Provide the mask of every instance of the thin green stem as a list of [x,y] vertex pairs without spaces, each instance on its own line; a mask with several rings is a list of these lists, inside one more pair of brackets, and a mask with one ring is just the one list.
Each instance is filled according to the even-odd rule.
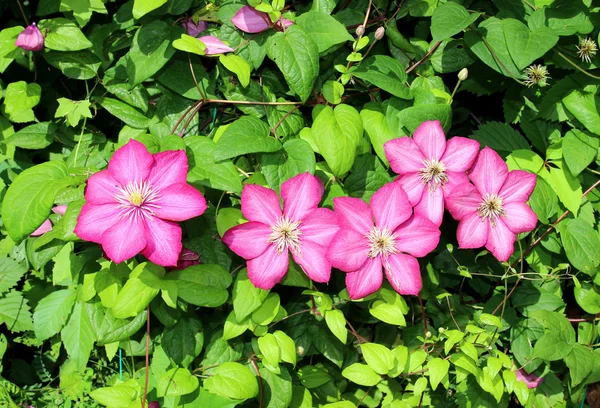
[[594,79],[600,80],[600,76],[597,76],[590,73],[584,69],[579,66],[570,59],[560,51],[557,51],[558,55],[559,55],[567,62],[575,68],[584,74]]

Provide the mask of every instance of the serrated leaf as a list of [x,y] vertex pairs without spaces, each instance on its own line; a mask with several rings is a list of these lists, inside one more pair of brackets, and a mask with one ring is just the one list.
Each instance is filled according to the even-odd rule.
[[6,257],[0,259],[0,295],[7,291],[16,285],[28,269],[25,265],[17,262],[11,258]]
[[75,302],[77,293],[74,289],[65,289],[53,292],[41,299],[36,307],[33,315],[34,323],[34,329],[37,340],[45,340],[58,333],[66,323]]
[[29,307],[26,299],[24,299],[21,293],[16,291],[11,291],[2,298],[0,298],[0,324],[4,323],[10,332],[21,332],[29,330],[33,330],[33,322]]
[[96,337],[88,314],[85,309],[85,304],[82,302],[76,302],[74,306],[69,320],[61,332],[61,338],[70,358],[76,362],[78,368],[81,370],[87,365]]

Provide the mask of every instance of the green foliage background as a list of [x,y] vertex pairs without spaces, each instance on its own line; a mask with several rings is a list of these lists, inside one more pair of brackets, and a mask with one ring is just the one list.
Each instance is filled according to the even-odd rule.
[[[599,8],[592,0],[333,0],[250,2],[252,6],[296,21],[286,32],[270,30],[252,36],[235,29],[230,20],[244,2],[191,0],[45,0],[23,2],[23,13],[45,33],[45,50],[32,54],[13,45],[26,24],[15,0],[0,3],[0,191],[2,195],[0,258],[0,406],[141,408],[146,388],[148,401],[159,401],[161,407],[451,407],[539,407],[596,406],[600,370],[599,337],[600,192],[598,187],[600,130],[598,56],[581,60],[577,48],[582,39],[598,40]],[[399,296],[387,283],[379,292],[359,302],[349,301],[340,271],[334,271],[330,285],[312,284],[295,264],[283,283],[269,292],[252,287],[242,263],[224,246],[219,237],[240,220],[239,197],[244,183],[257,183],[278,190],[283,181],[308,170],[327,185],[322,205],[331,207],[333,197],[345,195],[367,199],[393,177],[381,146],[389,139],[411,134],[422,121],[439,119],[449,135],[468,136],[498,151],[512,169],[525,169],[538,175],[537,186],[529,202],[539,218],[538,228],[520,237],[510,262],[501,265],[487,251],[459,250],[455,241],[456,222],[446,218],[439,247],[421,262],[424,285],[420,298]],[[79,241],[73,232],[88,176],[105,167],[114,151],[133,137],[154,152],[185,148],[190,162],[189,182],[204,192],[210,204],[205,215],[184,223],[184,245],[200,254],[201,264],[173,273],[139,259],[116,265],[103,259],[99,247]],[[206,58],[202,45],[184,34],[179,21],[184,15],[210,22],[208,32],[235,47],[235,54]],[[547,67],[550,78],[528,88],[527,68],[536,63]],[[518,367],[545,379],[531,390],[514,375]],[[54,230],[39,237],[29,236],[49,216]],[[64,217],[50,213],[54,203],[69,204]],[[468,67],[468,79],[459,82],[457,73]],[[373,35],[382,26],[386,35],[378,42]],[[354,33],[366,21],[365,36]]]

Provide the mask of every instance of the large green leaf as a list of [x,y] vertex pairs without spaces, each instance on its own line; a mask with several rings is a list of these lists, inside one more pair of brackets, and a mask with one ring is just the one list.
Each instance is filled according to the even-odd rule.
[[176,367],[162,374],[158,380],[157,391],[158,396],[174,397],[189,394],[198,388],[199,383],[197,378],[189,372],[191,371],[184,368]]
[[10,121],[18,123],[24,123],[33,121],[36,119],[32,108],[36,106],[40,102],[41,96],[41,88],[37,83],[27,84],[25,81],[11,82],[6,88],[3,103],[1,106],[1,111]]
[[499,122],[487,122],[474,131],[472,138],[480,142],[483,146],[487,146],[495,150],[506,152],[512,152],[513,150],[524,149],[529,149],[529,145],[523,136],[517,131],[509,125]]
[[75,302],[77,293],[74,289],[63,289],[51,293],[40,301],[36,307],[33,317],[34,319],[34,329],[37,340],[45,340],[58,333],[66,323]]
[[231,275],[222,267],[218,265],[199,264],[191,266],[183,270],[172,272],[167,275],[167,280],[175,282],[178,289],[178,296],[185,301],[197,306],[210,307],[216,307],[220,306],[227,301],[229,294],[227,289],[232,283]]
[[589,275],[595,275],[600,264],[600,238],[597,231],[592,228],[588,223],[580,219],[574,219],[569,222],[566,228],[561,231],[561,239],[566,253],[569,260],[575,268]]
[[24,265],[15,261],[14,259],[7,257],[0,259],[0,295],[7,291],[16,285],[25,273],[27,272],[28,268]]
[[265,154],[261,155],[261,170],[270,187],[278,192],[282,183],[299,174],[306,172],[313,174],[315,170],[316,162],[314,153],[308,143],[301,139],[290,139],[283,144],[283,150],[278,152]]
[[11,291],[2,298],[0,298],[0,324],[4,323],[10,332],[20,332],[29,330],[33,330],[33,322],[28,303],[26,299],[24,299],[21,293],[16,291]]
[[233,306],[236,318],[239,321],[243,321],[246,317],[250,315],[263,304],[269,293],[269,291],[258,288],[255,287],[249,279],[245,268],[238,273],[233,288]]
[[204,337],[201,332],[202,324],[200,320],[193,318],[187,317],[179,320],[173,327],[166,329],[162,336],[162,346],[167,356],[173,360],[175,364],[186,367],[200,354],[203,345]]
[[167,0],[134,0],[133,5],[133,9],[132,13],[134,18],[139,19],[148,13],[158,8],[167,3]]
[[230,124],[220,137],[217,142],[214,156],[216,161],[219,161],[250,153],[267,152],[272,152],[280,150],[282,146],[280,142],[274,138],[270,136],[270,130],[267,124],[260,119],[250,116],[242,116],[241,118]]
[[204,385],[210,392],[227,397],[235,399],[245,399],[252,398],[258,395],[258,384],[255,376],[248,367],[235,362],[227,362],[222,364],[214,370],[213,376],[204,381]]
[[118,319],[113,316],[111,310],[104,307],[98,302],[86,303],[86,309],[90,318],[92,325],[97,336],[97,344],[100,346],[126,340],[135,334],[145,323],[147,314],[145,310],[132,319]]
[[50,145],[54,140],[56,135],[57,125],[51,122],[41,122],[26,127],[20,130],[7,139],[6,142],[18,147],[28,149],[42,149]]
[[95,77],[102,63],[100,59],[89,50],[84,50],[80,51],[48,51],[43,54],[44,59],[51,65],[61,70],[62,73],[69,78],[80,80],[90,79]]
[[593,92],[575,89],[569,94],[563,98],[562,102],[569,112],[587,128],[591,132],[597,135],[600,135],[600,116],[599,112],[600,106],[600,96],[596,95],[597,87],[589,87]]
[[351,74],[370,83],[397,97],[405,99],[413,99],[410,90],[404,83],[407,78],[405,70],[401,63],[391,57],[383,55],[375,55],[364,60]]
[[[158,82],[179,94],[187,98],[195,100],[201,100],[204,96],[209,97],[213,97],[214,80],[210,79],[202,64],[198,63],[193,57],[191,67],[188,60],[175,57],[171,59],[157,77]],[[194,75],[193,77],[191,69],[193,69]],[[198,85],[194,81],[194,76]]]
[[89,48],[93,45],[73,22],[64,18],[56,18],[52,19],[39,21],[38,25],[41,31],[47,33],[44,42],[44,47],[51,50],[62,51],[77,51]]
[[452,2],[448,2],[437,7],[434,12],[431,19],[431,32],[434,41],[439,41],[447,39],[460,32],[476,21],[482,13],[469,13],[462,5]]
[[112,308],[113,316],[120,319],[136,316],[143,311],[163,287],[161,279],[165,272],[162,267],[149,263],[144,262],[137,266],[131,273],[127,281],[119,293]]
[[365,364],[358,363],[354,363],[346,368],[342,371],[342,375],[354,383],[365,386],[371,387],[377,385],[381,380],[381,376],[375,372],[372,368]]
[[230,191],[240,194],[242,189],[242,184],[240,180],[240,174],[231,161],[227,160],[221,160],[217,163],[215,157],[216,144],[210,139],[202,136],[191,136],[184,138],[185,142],[192,154],[188,156],[189,158],[189,165],[188,182],[197,183],[219,190]]
[[386,142],[394,138],[394,136],[390,130],[385,116],[380,105],[376,103],[366,103],[360,112],[365,132],[366,132],[377,155],[386,166],[389,166],[389,164],[383,147]]
[[149,119],[133,107],[116,99],[105,97],[99,101],[101,106],[114,116],[121,120],[126,124],[132,127],[142,129],[149,127]]
[[61,332],[61,338],[70,358],[75,361],[81,371],[86,366],[92,350],[96,336],[94,331],[88,314],[85,308],[85,302],[76,302],[68,322]]
[[600,145],[600,139],[586,132],[583,132],[577,129],[572,129],[564,135],[562,147],[563,157],[566,164],[572,175],[575,176],[579,175],[594,159],[597,156]]
[[553,29],[546,27],[541,27],[531,31],[527,26],[518,20],[512,19],[503,19],[503,26],[507,47],[511,57],[517,68],[521,70],[525,68],[548,52],[558,41],[558,36]]
[[310,38],[316,45],[319,53],[323,53],[335,46],[342,43],[353,40],[353,38],[348,32],[345,26],[328,14],[321,11],[310,11],[300,15],[296,20],[296,24],[303,28]]

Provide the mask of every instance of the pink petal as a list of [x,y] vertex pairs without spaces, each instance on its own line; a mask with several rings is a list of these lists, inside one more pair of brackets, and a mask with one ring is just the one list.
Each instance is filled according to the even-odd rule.
[[469,183],[467,184],[462,184],[451,190],[451,192],[445,197],[445,205],[454,219],[459,220],[459,221],[464,217],[469,214],[477,213],[479,205],[482,203],[483,199],[481,195],[475,186]]
[[46,219],[35,231],[30,234],[32,236],[38,236],[43,235],[43,234],[52,230],[52,224],[50,220],[51,219]]
[[[144,221],[143,217],[126,216],[117,220],[117,222],[103,233],[101,239],[102,246],[108,258],[116,263],[120,263],[133,257],[146,248],[147,240],[147,230],[144,225]],[[176,252],[174,266],[176,263],[177,255],[181,249],[179,245],[179,250]]]
[[139,183],[145,180],[149,173],[152,165],[154,161],[152,156],[143,144],[135,140],[131,139],[127,144],[117,150],[109,161],[108,168],[109,174],[115,179],[125,188],[128,183],[135,182]]
[[287,272],[289,263],[289,255],[287,249],[280,254],[277,253],[276,246],[270,244],[262,255],[247,262],[248,276],[255,287],[267,290],[272,288],[281,281]]
[[395,246],[397,250],[411,255],[417,257],[423,257],[435,249],[439,243],[440,235],[440,229],[428,219],[421,216],[415,215],[393,232],[397,236]]
[[44,49],[44,38],[36,23],[33,23],[27,27],[19,34],[15,43],[16,46],[28,51],[38,51]]
[[315,282],[325,283],[329,281],[331,273],[331,265],[326,258],[326,248],[313,242],[307,240],[303,240],[301,246],[301,253],[293,255],[295,262],[300,265],[308,277]]
[[276,23],[276,26],[280,28],[287,28],[294,24],[294,22],[288,19],[284,18],[280,18]]
[[446,148],[446,137],[439,121],[435,120],[436,121],[427,121],[422,123],[415,131],[413,137],[416,144],[420,149],[426,159],[432,159],[439,160],[443,155]]
[[419,203],[423,195],[423,192],[427,190],[426,184],[422,182],[421,175],[420,173],[413,172],[411,173],[407,173],[399,177],[396,182],[400,183],[402,187],[406,193],[410,202],[413,207]]
[[181,25],[189,36],[197,37],[201,32],[205,31],[208,27],[208,23],[205,21],[200,21],[196,24],[192,19],[193,18],[186,18]]
[[354,230],[364,236],[366,236],[374,226],[370,207],[362,200],[357,198],[343,197],[337,197],[333,199],[334,204],[334,208],[339,226],[344,229],[345,228]]
[[399,225],[412,216],[412,208],[407,195],[398,182],[392,182],[381,187],[371,198],[370,205],[376,225],[381,228],[385,228],[392,231]]
[[263,223],[269,225],[273,225],[282,215],[279,198],[273,190],[258,185],[250,184],[246,184],[243,189],[241,200],[241,207],[242,213],[246,219]]
[[54,214],[64,215],[68,207],[67,205],[57,205],[52,208],[52,212],[56,213]]
[[517,370],[515,374],[516,374],[516,379],[526,384],[529,389],[532,389],[537,387],[538,386],[542,383],[544,379],[540,377],[538,377],[534,374],[533,373],[529,374],[522,368],[518,370]]
[[283,183],[281,187],[281,195],[284,205],[284,213],[291,221],[298,221],[302,220],[313,211],[317,208],[324,191],[323,183],[316,177],[308,173],[303,173],[292,178]]
[[243,6],[230,21],[239,29],[247,33],[258,33],[267,30],[271,25],[271,21],[267,13],[261,12],[249,6]]
[[199,216],[207,209],[206,201],[200,192],[195,188],[185,183],[175,183],[160,192],[160,197],[157,201],[158,208],[154,210],[156,217],[167,220],[176,221],[182,221]]
[[228,52],[233,52],[234,50],[216,37],[212,36],[202,36],[197,39],[204,43],[206,47],[205,51],[205,55],[209,55],[220,54]]
[[409,137],[402,137],[400,138],[392,139],[384,144],[384,149],[388,160],[392,169],[395,173],[403,175],[407,173],[411,173],[418,172],[424,167],[423,162],[425,158],[423,154],[413,139]]
[[459,223],[457,230],[457,238],[460,248],[465,249],[471,249],[483,247],[486,243],[488,239],[489,227],[489,221],[481,218],[475,213],[469,213],[464,216]]
[[434,192],[426,188],[423,194],[421,201],[415,206],[414,211],[415,214],[426,218],[433,222],[436,226],[440,226],[442,222],[444,210],[444,195],[443,188],[437,188]]
[[387,257],[383,264],[387,278],[392,286],[399,294],[406,295],[418,295],[422,287],[422,282],[419,263],[416,258],[410,255],[402,254],[394,254]]
[[514,202],[510,203],[506,203],[503,207],[507,215],[502,218],[502,219],[511,231],[516,234],[532,231],[536,226],[538,219],[535,213],[528,205],[523,202]]
[[182,249],[182,244],[181,240],[182,234],[181,228],[177,223],[160,219],[156,217],[148,217],[145,221],[146,247],[141,253],[153,263],[164,266],[176,266],[179,259],[179,255]]
[[515,170],[509,172],[505,182],[501,189],[499,194],[503,199],[505,203],[512,202],[517,202],[519,201],[524,202],[528,200],[534,189],[536,184],[536,175],[523,170]]
[[110,174],[109,170],[104,170],[92,175],[87,181],[87,185],[85,191],[85,197],[87,203],[94,204],[105,204],[116,203],[115,197],[121,189],[120,183]]
[[514,244],[517,236],[509,229],[501,218],[496,220],[496,225],[490,225],[489,230],[488,239],[485,247],[500,261],[507,261],[514,251]]
[[342,229],[335,235],[327,252],[327,258],[330,262],[332,266],[346,272],[352,272],[358,270],[365,262],[368,259],[367,254],[369,250],[369,243],[365,235],[357,233],[356,231],[349,229]]
[[445,151],[441,159],[442,162],[448,171],[457,172],[464,172],[470,169],[477,158],[480,146],[477,141],[463,137],[456,136],[448,140]]
[[300,228],[302,235],[302,241],[309,240],[327,248],[335,235],[339,229],[335,212],[326,208],[318,208],[302,221]]
[[121,220],[121,210],[117,204],[110,204],[96,205],[85,203],[78,217],[74,232],[82,240],[101,243],[103,234],[116,223]]
[[238,255],[247,260],[255,258],[261,255],[267,249],[269,236],[271,233],[271,229],[269,226],[259,222],[248,222],[243,224],[235,226],[226,231],[222,240],[234,252]]
[[383,282],[382,265],[380,258],[376,257],[377,258],[369,258],[360,269],[355,272],[348,273],[346,276],[346,284],[349,296],[352,299],[359,299],[367,296],[379,290]]
[[470,184],[470,181],[467,175],[463,171],[462,173],[449,171],[445,173],[447,174],[448,181],[443,187],[444,197],[447,197],[450,192],[456,187],[463,184]]
[[485,147],[479,154],[478,158],[470,174],[470,178],[482,195],[487,194],[497,194],[507,178],[508,173],[508,169],[507,165],[496,152],[488,147]]
[[162,190],[175,183],[185,183],[187,178],[188,168],[188,159],[184,150],[172,150],[153,154],[152,156],[154,160],[146,181],[153,187]]

